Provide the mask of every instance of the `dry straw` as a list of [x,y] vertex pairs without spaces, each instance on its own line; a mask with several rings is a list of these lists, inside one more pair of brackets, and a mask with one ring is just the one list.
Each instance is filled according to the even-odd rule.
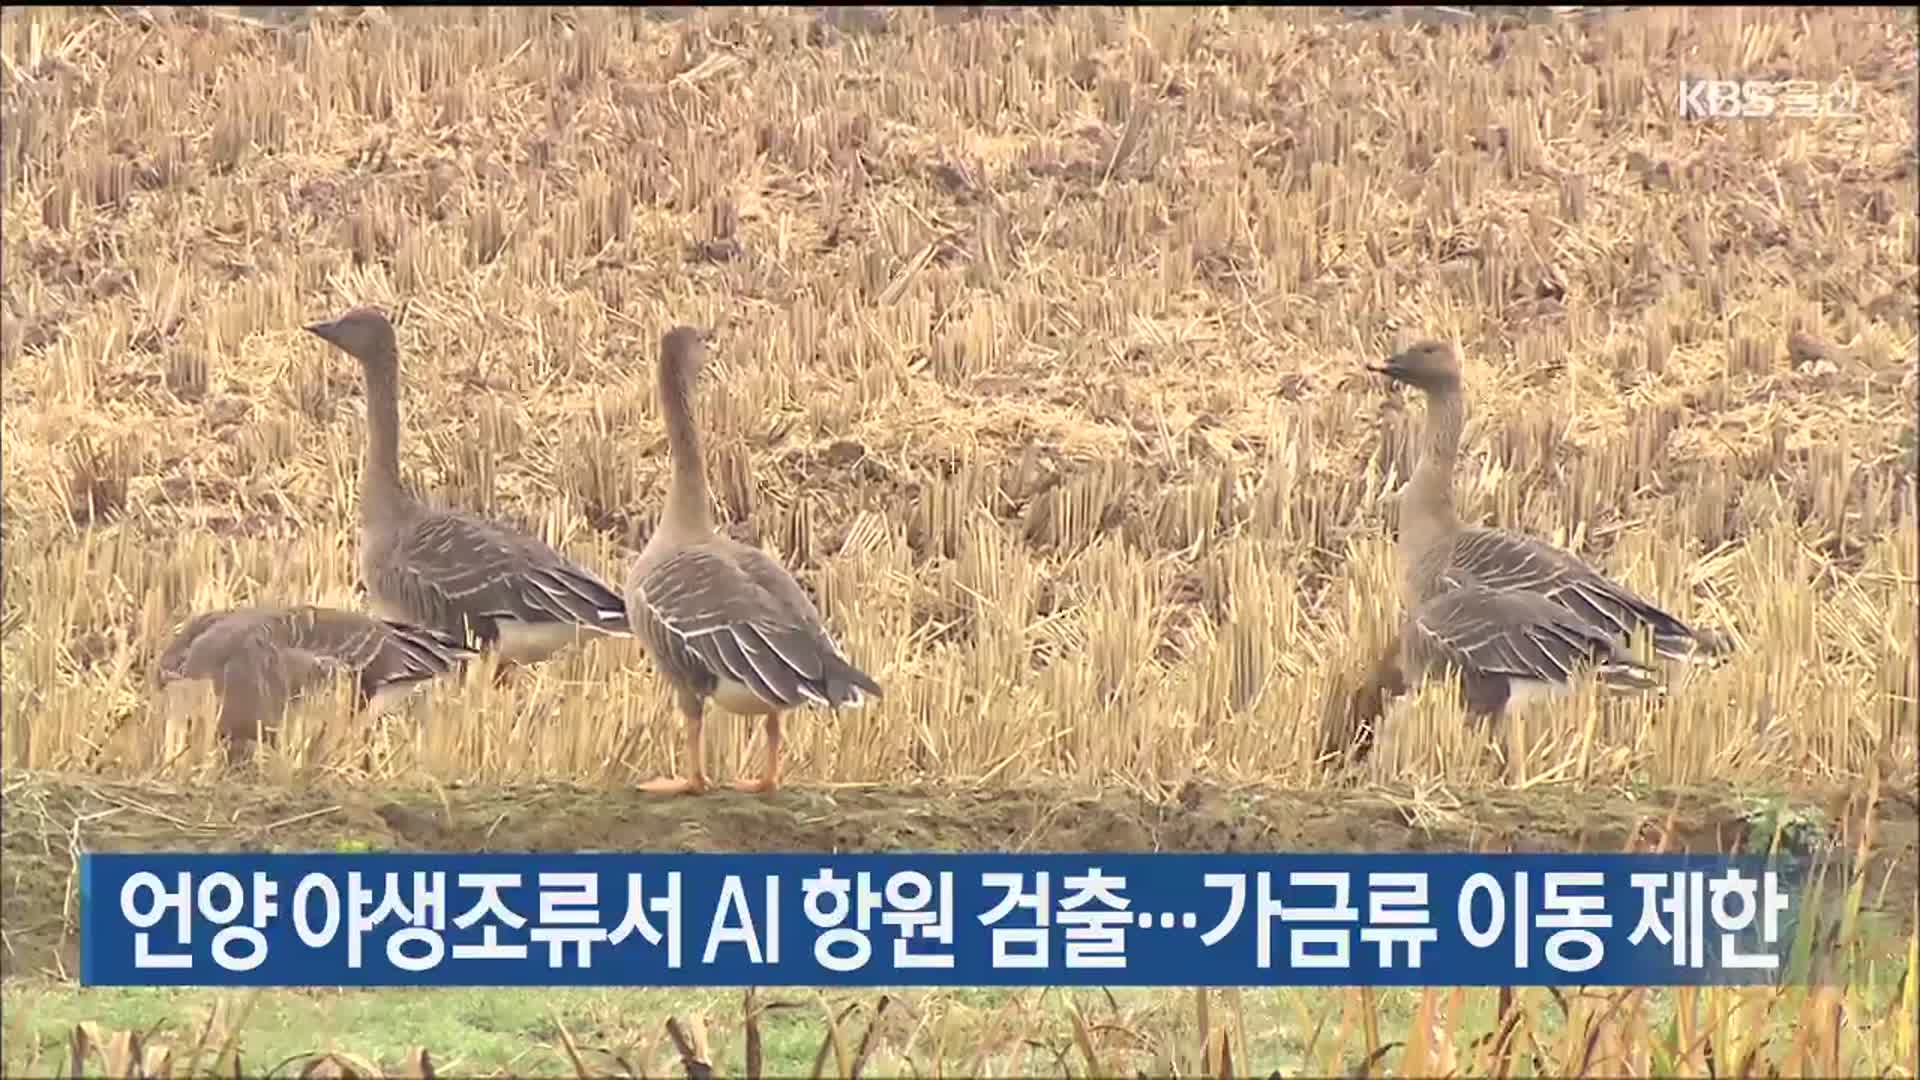
[[[10,766],[181,775],[187,718],[151,711],[134,687],[170,631],[190,610],[257,601],[355,604],[354,528],[363,419],[352,375],[297,328],[355,301],[400,307],[409,370],[404,471],[428,497],[519,521],[601,574],[620,575],[658,516],[668,460],[648,380],[650,343],[675,320],[722,327],[741,371],[701,402],[719,521],[796,569],[845,646],[894,691],[881,707],[788,725],[792,782],[1240,779],[1324,784],[1338,735],[1320,731],[1391,622],[1391,492],[1407,476],[1413,416],[1361,368],[1417,333],[1461,342],[1472,387],[1460,511],[1568,547],[1687,620],[1732,628],[1744,662],[1684,682],[1658,708],[1575,706],[1534,721],[1499,774],[1468,749],[1451,701],[1395,714],[1366,778],[1476,783],[1512,773],[1597,782],[1851,783],[1914,762],[1912,26],[1880,13],[1645,12],[1559,24],[1349,25],[1307,12],[937,13],[502,11],[454,16],[386,9],[319,13],[301,31],[258,29],[169,10],[67,9],[7,21],[5,419],[5,760]],[[618,785],[668,763],[674,718],[637,648],[602,648],[557,660],[511,694],[449,687],[420,705],[387,770],[479,781],[563,775]],[[1665,93],[1689,65],[1749,70],[1772,55],[1820,79],[1850,71],[1863,85],[1857,119],[1717,125],[1678,120]],[[758,734],[716,724],[713,771],[752,767]]]

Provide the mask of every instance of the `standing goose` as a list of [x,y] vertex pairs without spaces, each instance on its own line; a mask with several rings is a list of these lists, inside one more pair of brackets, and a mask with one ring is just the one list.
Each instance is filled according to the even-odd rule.
[[707,789],[702,746],[702,719],[707,698],[734,714],[766,717],[767,765],[761,778],[734,783],[742,791],[770,792],[780,784],[782,711],[808,702],[833,707],[857,705],[882,695],[880,686],[841,655],[810,600],[789,573],[764,552],[715,531],[698,435],[691,408],[692,387],[707,354],[701,331],[681,325],[663,336],[657,374],[659,396],[671,457],[671,474],[665,512],[626,580],[626,603],[637,633],[672,687],[686,724],[687,775],[648,781],[640,790],[667,793],[699,793]]
[[394,329],[381,309],[363,306],[304,328],[360,361],[366,386],[368,434],[361,500],[362,528],[360,570],[374,611],[385,618],[424,625],[495,651],[501,661],[496,678],[504,678],[512,665],[538,662],[582,637],[631,637],[624,601],[612,588],[541,541],[464,511],[435,509],[417,501],[401,483],[398,466],[398,358]]
[[220,729],[235,756],[248,756],[259,732],[275,728],[289,701],[324,680],[348,672],[354,676],[353,708],[378,715],[432,678],[446,674],[477,654],[458,640],[423,627],[371,618],[355,612],[311,606],[226,609],[197,615],[180,630],[155,663],[153,680],[162,689],[182,680],[212,681],[220,700]]
[[[1656,652],[1669,659],[1701,659],[1729,652],[1729,646],[1718,633],[1698,631],[1601,574],[1577,558],[1540,541],[1505,530],[1462,526],[1455,514],[1452,483],[1465,416],[1458,359],[1450,344],[1428,340],[1401,351],[1370,370],[1425,392],[1428,404],[1424,451],[1401,495],[1399,554],[1404,602],[1410,609],[1450,589],[1477,584],[1492,590],[1515,590],[1538,595],[1574,613],[1582,624],[1625,643],[1641,625],[1650,629]],[[1539,617],[1516,601],[1465,601],[1479,619],[1501,614],[1522,618]]]

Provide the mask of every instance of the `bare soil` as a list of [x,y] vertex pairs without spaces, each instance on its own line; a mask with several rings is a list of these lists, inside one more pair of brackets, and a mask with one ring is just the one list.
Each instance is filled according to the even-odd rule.
[[[15,773],[7,776],[3,806],[0,975],[38,973],[66,977],[77,971],[75,854],[81,851],[333,851],[348,843],[377,850],[496,851],[1133,851],[1222,852],[1293,851],[1736,851],[1769,841],[1777,822],[1787,826],[1783,842],[1798,850],[1847,858],[1858,847],[1863,821],[1858,793],[1836,790],[1775,801],[1729,790],[1598,791],[1561,787],[1491,791],[1462,798],[1385,789],[1297,791],[1188,785],[1177,791],[1082,794],[1047,788],[953,790],[930,787],[794,789],[763,798],[724,791],[699,798],[668,798],[563,784],[404,790],[344,787],[291,790],[223,782],[217,791]],[[1873,808],[1864,903],[1912,925],[1920,852],[1913,793],[1895,791]]]

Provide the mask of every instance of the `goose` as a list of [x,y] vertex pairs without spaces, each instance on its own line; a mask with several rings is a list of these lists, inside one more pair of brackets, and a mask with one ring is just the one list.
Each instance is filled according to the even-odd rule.
[[477,644],[497,654],[496,681],[504,681],[514,665],[537,663],[577,640],[598,637],[629,638],[631,632],[623,599],[611,586],[537,539],[466,511],[432,508],[415,499],[401,482],[398,466],[398,355],[394,328],[382,309],[361,305],[332,320],[310,324],[304,328],[359,361],[367,395],[368,430],[361,501],[360,572],[374,613],[381,618],[421,625]]
[[[1627,643],[1641,626],[1649,630],[1656,653],[1670,660],[1710,661],[1731,651],[1726,639],[1714,631],[1696,630],[1568,553],[1533,538],[1501,529],[1463,526],[1455,514],[1452,483],[1465,416],[1459,361],[1452,345],[1439,341],[1424,341],[1394,354],[1372,371],[1422,391],[1428,400],[1423,455],[1400,495],[1399,557],[1403,603],[1412,608],[1448,591],[1476,584],[1495,591],[1518,591],[1539,596],[1577,615],[1581,624]],[[1536,620],[1544,609],[1520,599],[1493,600],[1476,591],[1448,610],[1452,618],[1482,620],[1504,616]]]
[[348,672],[354,676],[353,709],[378,715],[437,676],[446,674],[478,654],[458,640],[430,629],[333,608],[306,606],[229,608],[195,615],[179,630],[154,664],[153,683],[163,690],[180,681],[212,682],[220,700],[219,726],[234,756],[249,756],[258,733],[276,728],[289,701],[326,679]]
[[842,655],[804,591],[784,568],[761,550],[720,534],[714,526],[698,433],[691,411],[692,386],[707,357],[705,334],[694,327],[677,326],[662,336],[657,373],[657,390],[668,437],[671,471],[665,508],[659,523],[629,571],[625,600],[639,638],[670,685],[686,726],[686,775],[647,781],[641,791],[696,794],[707,789],[702,748],[702,718],[707,700],[736,715],[765,717],[766,767],[758,779],[735,781],[735,789],[765,794],[779,787],[781,763],[781,713],[798,705],[855,706],[883,697],[880,687]]

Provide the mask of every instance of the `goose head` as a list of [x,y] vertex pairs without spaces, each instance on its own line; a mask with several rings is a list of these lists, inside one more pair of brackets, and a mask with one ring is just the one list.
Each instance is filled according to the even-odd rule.
[[386,313],[377,307],[368,305],[353,308],[334,319],[308,324],[305,329],[359,360],[364,365],[380,363],[393,364],[397,351],[394,328]]
[[1392,355],[1383,364],[1369,365],[1369,369],[1395,381],[1409,385],[1430,393],[1457,390],[1460,384],[1460,365],[1454,348],[1446,342],[1430,340],[1414,344]]

